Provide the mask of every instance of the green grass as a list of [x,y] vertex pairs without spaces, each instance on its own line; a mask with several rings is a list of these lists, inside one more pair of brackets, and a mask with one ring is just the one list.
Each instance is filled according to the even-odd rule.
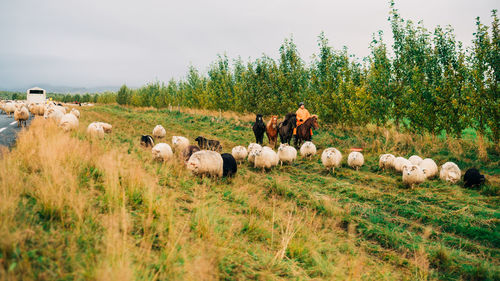
[[[216,180],[193,177],[174,161],[163,164],[152,162],[150,152],[139,146],[140,134],[149,134],[155,125],[162,124],[167,130],[167,143],[172,135],[186,136],[192,141],[199,135],[220,140],[226,153],[235,145],[246,145],[254,140],[250,122],[232,118],[215,118],[210,115],[178,112],[133,109],[116,106],[97,106],[82,109],[79,131],[72,133],[72,137],[86,141],[85,127],[92,121],[104,121],[113,124],[113,133],[94,143],[103,151],[115,149],[134,160],[129,170],[141,163],[142,175],[158,186],[156,193],[141,186],[129,185],[119,197],[112,192],[108,181],[109,169],[90,162],[81,166],[75,176],[78,186],[90,201],[88,205],[98,216],[113,213],[119,206],[127,215],[129,226],[127,242],[130,262],[122,266],[134,272],[130,279],[220,279],[229,280],[310,279],[419,280],[430,279],[453,280],[498,280],[500,276],[500,203],[497,183],[500,174],[498,153],[489,153],[487,161],[474,155],[475,144],[466,140],[460,141],[461,151],[450,150],[448,143],[432,142],[424,138],[386,135],[370,128],[321,128],[312,138],[320,150],[335,145],[344,155],[343,166],[331,174],[323,169],[318,156],[310,160],[298,158],[298,162],[263,173],[243,162],[235,179]],[[11,276],[35,278],[53,270],[55,278],[78,279],[78,272],[83,273],[82,279],[106,277],[99,270],[81,269],[86,267],[115,268],[117,261],[113,259],[103,266],[100,257],[107,256],[101,246],[109,244],[103,236],[110,228],[95,217],[85,217],[80,225],[72,212],[40,208],[36,195],[20,198],[18,216],[13,225],[20,228],[32,227],[40,237],[35,244],[11,249],[2,245],[2,265]],[[378,154],[383,151],[405,156],[415,153],[435,159],[439,165],[449,160],[455,161],[464,169],[470,166],[480,167],[491,181],[480,190],[468,190],[433,179],[411,190],[404,187],[398,173],[378,171]],[[359,172],[346,167],[347,151],[354,146],[363,146],[366,162]],[[30,273],[16,268],[16,264],[28,260]],[[78,241],[64,250],[64,241]],[[54,251],[39,250],[43,247],[54,247]],[[77,224],[79,234],[71,234]],[[162,207],[171,211],[163,214]]]

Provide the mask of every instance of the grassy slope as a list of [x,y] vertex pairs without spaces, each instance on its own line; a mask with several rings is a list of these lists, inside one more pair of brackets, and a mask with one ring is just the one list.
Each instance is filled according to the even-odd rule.
[[[156,124],[164,124],[168,135],[183,135],[193,140],[199,134],[221,140],[225,151],[237,144],[247,145],[253,138],[248,118],[217,118],[201,114],[150,110],[132,110],[115,106],[99,106],[82,110],[82,117],[79,131],[67,134],[41,120],[20,136],[17,147],[0,160],[1,202],[8,202],[0,207],[1,228],[0,255],[0,276],[28,279],[118,279],[312,279],[345,279],[390,280],[499,278],[500,239],[499,222],[500,218],[498,188],[499,179],[498,156],[490,152],[488,160],[477,160],[478,149],[464,142],[447,142],[372,128],[360,128],[320,130],[313,138],[318,147],[336,146],[344,153],[352,146],[365,147],[366,164],[358,173],[344,166],[331,175],[323,170],[318,157],[275,169],[265,175],[244,163],[233,181],[192,178],[177,160],[164,164],[152,162],[150,152],[139,147],[139,135],[150,132]],[[403,188],[398,174],[377,171],[377,154],[387,151],[432,156],[440,165],[449,159],[458,162],[461,167],[480,166],[489,174],[490,184],[480,192],[432,180],[413,190]],[[101,141],[89,140],[84,131],[89,122],[106,121],[114,125],[114,132]],[[486,150],[479,145],[479,152]]]

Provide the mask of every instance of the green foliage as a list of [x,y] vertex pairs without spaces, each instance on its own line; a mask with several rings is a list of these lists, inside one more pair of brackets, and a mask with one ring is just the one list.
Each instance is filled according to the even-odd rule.
[[130,95],[131,97],[130,91],[125,84],[119,90],[117,93],[116,99],[117,103],[122,105],[131,103],[130,102]]
[[96,98],[95,102],[99,103],[108,104],[112,103],[116,103],[116,94],[111,92],[107,92],[97,95],[93,96]]
[[444,28],[439,26],[432,32],[426,29],[421,22],[415,25],[412,21],[404,21],[391,1],[390,20],[394,42],[391,50],[384,42],[381,30],[370,45],[371,55],[362,61],[349,54],[346,47],[336,50],[331,47],[323,32],[318,37],[319,54],[313,56],[310,66],[303,61],[292,38],[285,39],[279,50],[279,58],[275,60],[265,55],[245,64],[240,57],[231,63],[226,55],[221,55],[209,66],[206,77],[191,65],[185,79],[169,81],[167,85],[155,82],[135,90],[122,86],[116,95],[116,102],[135,106],[163,108],[174,105],[198,108],[281,115],[297,109],[298,102],[304,101],[310,112],[318,114],[323,122],[347,125],[363,125],[371,122],[381,127],[393,120],[397,128],[420,133],[427,132],[435,134],[445,131],[448,135],[461,137],[463,129],[472,128],[495,141],[499,140],[500,116],[498,85],[500,74],[500,43],[498,18],[496,11],[492,11],[493,20],[491,28],[482,24],[478,18],[472,47],[468,50],[463,49],[461,42],[456,41],[453,28],[449,27]]
[[26,99],[26,93],[19,92],[1,91],[0,92],[0,100],[21,100]]

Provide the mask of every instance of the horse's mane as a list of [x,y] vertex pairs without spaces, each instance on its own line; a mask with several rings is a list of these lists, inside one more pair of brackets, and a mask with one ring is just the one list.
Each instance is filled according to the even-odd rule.
[[278,124],[278,120],[277,116],[272,116],[268,123],[267,122],[267,126],[273,125],[272,124],[274,117],[276,117],[276,126]]
[[282,124],[283,126],[287,126],[288,125],[288,121],[296,114],[292,112],[290,112],[286,114],[284,120]]
[[295,116],[295,113],[291,112],[290,112],[286,114],[285,117],[285,121],[289,120],[294,114]]

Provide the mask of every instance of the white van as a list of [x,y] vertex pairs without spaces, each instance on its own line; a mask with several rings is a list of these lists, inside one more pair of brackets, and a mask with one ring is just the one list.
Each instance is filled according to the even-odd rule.
[[36,87],[32,88],[27,90],[27,100],[28,104],[31,103],[38,103],[42,104],[45,103],[46,99],[46,91],[43,89]]

